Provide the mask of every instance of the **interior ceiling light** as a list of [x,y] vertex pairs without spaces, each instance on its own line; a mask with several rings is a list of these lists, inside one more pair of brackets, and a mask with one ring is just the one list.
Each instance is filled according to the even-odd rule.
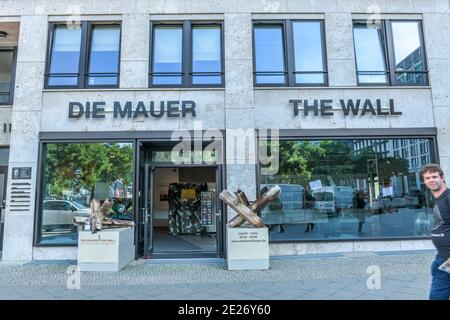
[[4,38],[7,37],[8,33],[7,35],[7,32],[3,31],[0,31],[0,37]]

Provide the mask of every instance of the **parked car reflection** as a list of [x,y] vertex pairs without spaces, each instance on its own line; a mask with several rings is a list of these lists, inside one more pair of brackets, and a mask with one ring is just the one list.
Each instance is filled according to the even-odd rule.
[[44,200],[43,205],[43,214],[42,229],[46,231],[51,230],[65,228],[63,229],[69,228],[75,230],[73,223],[74,216],[89,216],[91,211],[90,208],[87,207],[74,201],[64,200]]

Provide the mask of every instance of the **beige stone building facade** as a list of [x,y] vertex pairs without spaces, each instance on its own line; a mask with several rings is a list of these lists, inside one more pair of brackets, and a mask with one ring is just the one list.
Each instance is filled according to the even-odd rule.
[[[96,193],[104,182],[106,193],[119,191],[125,194],[117,197],[137,225],[135,234],[136,258],[151,256],[224,256],[226,241],[226,224],[234,215],[216,198],[219,191],[243,189],[252,200],[265,184],[282,184],[282,207],[267,210],[282,210],[283,220],[271,220],[272,211],[260,213],[270,227],[270,255],[283,255],[359,251],[387,251],[432,249],[428,234],[417,231],[430,210],[429,199],[417,179],[417,167],[428,162],[440,162],[445,173],[450,174],[450,1],[400,0],[389,1],[323,0],[307,1],[285,0],[201,0],[145,1],[135,0],[89,1],[6,0],[0,2],[0,29],[8,34],[0,39],[0,49],[11,49],[15,56],[11,63],[12,99],[0,107],[0,145],[10,152],[4,181],[5,199],[2,260],[77,259],[76,232],[51,222],[51,201],[76,202],[73,189],[86,196],[95,184]],[[216,201],[214,222],[185,235],[169,232],[179,243],[168,238],[163,219],[150,221],[145,212],[168,214],[164,191],[173,182],[198,184],[206,180]],[[168,150],[173,131],[187,130],[193,133],[214,130],[223,133],[221,153],[224,163],[193,167],[158,162],[151,155]],[[82,165],[83,159],[68,150],[68,145],[98,144],[99,148],[108,143],[129,154],[123,185],[117,175],[112,179],[99,177],[88,186],[87,170],[91,166],[98,167],[99,157],[71,177],[62,175],[75,159]],[[261,165],[247,160],[260,154],[262,132],[271,128],[281,136],[280,170],[272,180],[260,175]],[[399,61],[412,52],[417,41],[421,65],[412,70],[401,66]],[[233,149],[231,141],[247,135],[245,157]],[[351,188],[347,207],[339,204],[338,186]],[[388,174],[381,173],[390,158],[403,161]],[[296,154],[305,158],[290,168],[283,157]],[[354,201],[357,190],[363,190],[365,199],[361,208]],[[164,105],[166,113],[159,118],[151,103]],[[376,156],[358,158],[358,151],[365,148]],[[127,102],[131,102],[133,112],[145,105],[145,111],[128,115]],[[349,108],[349,100],[355,104],[362,103],[356,115]],[[52,163],[71,154],[75,157],[65,164]],[[375,21],[371,27],[358,29],[360,21]],[[322,207],[328,200],[333,209],[326,213]],[[80,70],[68,71],[73,60]],[[178,170],[177,177],[168,178],[170,171]],[[82,212],[86,204],[80,208],[61,210]],[[308,207],[307,192],[315,201]],[[118,54],[117,69],[110,65]],[[362,220],[357,209],[367,210]],[[93,114],[88,118],[87,110],[89,103]],[[309,181],[301,180],[307,170]],[[362,167],[348,166],[363,161]],[[170,117],[170,105],[176,107]],[[317,52],[323,57],[317,63]],[[339,143],[335,150],[329,144]],[[395,189],[389,195],[389,184]],[[313,212],[311,219],[305,209]]]

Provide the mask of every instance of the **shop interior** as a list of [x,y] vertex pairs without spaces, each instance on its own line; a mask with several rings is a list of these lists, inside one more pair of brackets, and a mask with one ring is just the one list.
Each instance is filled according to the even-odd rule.
[[212,167],[156,167],[154,171],[152,192],[154,201],[152,210],[153,222],[153,253],[174,253],[205,252],[216,252],[216,169]]

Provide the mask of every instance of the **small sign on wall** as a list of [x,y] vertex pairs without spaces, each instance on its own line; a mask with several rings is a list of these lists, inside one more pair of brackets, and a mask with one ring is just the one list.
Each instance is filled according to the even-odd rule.
[[13,167],[12,170],[12,179],[31,179],[31,175],[32,169],[31,167]]

